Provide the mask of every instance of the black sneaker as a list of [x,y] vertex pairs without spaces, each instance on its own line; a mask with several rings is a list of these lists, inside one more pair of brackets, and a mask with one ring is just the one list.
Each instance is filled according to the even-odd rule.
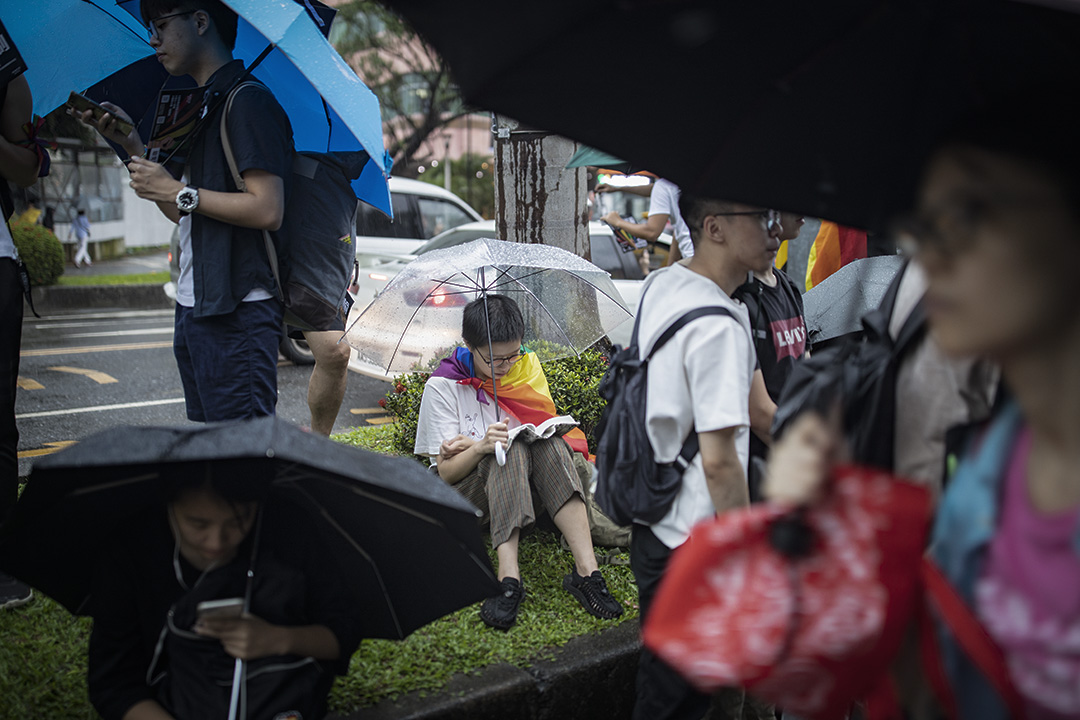
[[602,619],[611,619],[621,616],[623,612],[623,608],[610,592],[602,575],[598,569],[590,575],[582,578],[573,568],[571,573],[565,576],[563,582],[563,587],[573,595],[589,613]]
[[4,573],[0,573],[0,609],[12,608],[25,604],[31,600],[33,596],[31,588],[27,585]]
[[521,603],[525,597],[525,588],[518,579],[511,577],[506,577],[501,580],[502,591],[499,595],[489,598],[483,602],[480,611],[481,618],[487,625],[500,630],[507,630],[515,623]]

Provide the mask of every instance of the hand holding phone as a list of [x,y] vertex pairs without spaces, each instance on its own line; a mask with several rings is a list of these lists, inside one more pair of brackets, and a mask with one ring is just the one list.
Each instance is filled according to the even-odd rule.
[[196,616],[198,620],[211,619],[229,619],[240,618],[243,613],[244,601],[240,596],[234,598],[220,599],[200,602],[196,607]]
[[125,137],[129,135],[134,128],[133,124],[118,115],[116,111],[113,111],[77,92],[71,92],[66,104],[77,113],[81,115],[88,111],[92,113],[95,122],[99,123],[105,114],[111,115],[114,119],[116,132]]

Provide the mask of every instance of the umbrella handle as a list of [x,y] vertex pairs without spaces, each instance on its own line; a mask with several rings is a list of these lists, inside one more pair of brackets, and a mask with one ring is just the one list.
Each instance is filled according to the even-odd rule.
[[502,442],[496,442],[494,452],[496,461],[500,467],[506,465],[506,451]]
[[237,658],[234,665],[234,672],[231,693],[228,720],[241,720],[240,711],[240,695],[244,680],[245,661],[241,659]]

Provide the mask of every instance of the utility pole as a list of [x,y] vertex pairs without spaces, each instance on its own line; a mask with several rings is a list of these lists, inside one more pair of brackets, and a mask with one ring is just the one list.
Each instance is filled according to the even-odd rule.
[[591,260],[588,230],[587,173],[585,168],[564,169],[578,147],[575,142],[559,136],[527,128],[506,116],[493,115],[494,154],[495,216],[497,237],[515,242],[536,243],[556,246]]
[[452,191],[451,182],[451,165],[449,153],[450,151],[450,135],[448,133],[444,135],[445,146],[444,144],[444,186],[447,191]]

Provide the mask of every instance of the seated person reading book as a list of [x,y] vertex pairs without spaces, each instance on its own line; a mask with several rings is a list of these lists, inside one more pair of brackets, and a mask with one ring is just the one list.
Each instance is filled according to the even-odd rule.
[[[471,302],[464,310],[462,334],[465,345],[443,360],[426,383],[420,408],[415,453],[430,457],[441,478],[452,485],[483,512],[492,534],[503,593],[484,602],[479,615],[487,625],[506,631],[514,624],[525,593],[518,565],[518,544],[521,530],[534,522],[540,510],[547,510],[569,545],[575,565],[562,584],[592,615],[607,619],[622,615],[622,607],[609,591],[597,565],[591,539],[583,488],[572,462],[572,452],[588,453],[585,435],[576,428],[561,436],[532,432],[511,433],[525,423],[540,426],[556,414],[544,373],[535,355],[523,347],[524,321],[518,305],[507,296],[488,295],[485,303],[483,298]],[[496,459],[496,444],[505,449],[505,464]],[[534,507],[534,495],[543,506]]]

